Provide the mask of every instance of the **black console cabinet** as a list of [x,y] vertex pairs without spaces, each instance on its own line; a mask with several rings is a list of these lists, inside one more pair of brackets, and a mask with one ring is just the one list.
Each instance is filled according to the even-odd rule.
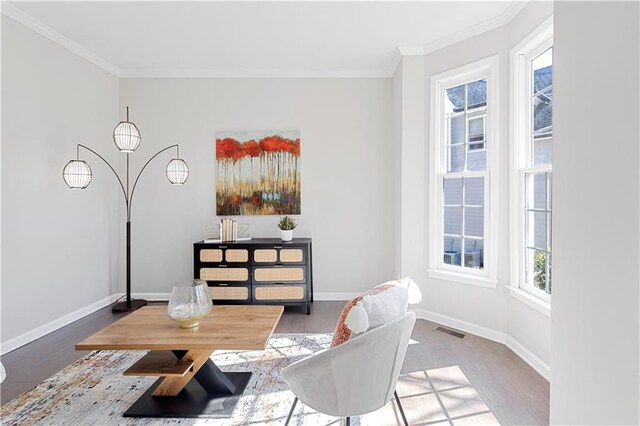
[[207,281],[214,304],[266,304],[289,305],[306,305],[306,312],[310,315],[310,305],[313,301],[312,252],[312,242],[310,238],[295,238],[288,243],[278,239],[266,239],[260,238],[246,241],[219,243],[206,243],[202,241],[194,243],[194,277]]

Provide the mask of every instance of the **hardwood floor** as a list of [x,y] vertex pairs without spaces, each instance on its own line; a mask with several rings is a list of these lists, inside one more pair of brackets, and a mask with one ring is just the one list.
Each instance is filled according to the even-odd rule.
[[[424,320],[417,320],[407,353],[397,390],[410,424],[444,425],[449,424],[489,424],[528,425],[549,423],[549,383],[505,346],[471,335],[461,339],[433,330],[438,325]],[[7,377],[0,387],[1,404],[4,404],[33,387],[86,354],[74,350],[75,344],[125,315],[113,314],[108,307],[86,317],[1,357],[7,371]],[[344,302],[314,302],[310,316],[297,307],[286,308],[276,329],[276,333],[332,332]],[[377,424],[400,424],[401,418],[395,404],[390,402],[385,408],[366,416]]]

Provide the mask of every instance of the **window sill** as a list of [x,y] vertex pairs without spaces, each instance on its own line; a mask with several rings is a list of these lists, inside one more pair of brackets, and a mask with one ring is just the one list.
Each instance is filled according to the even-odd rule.
[[474,285],[487,288],[497,288],[498,280],[488,277],[461,273],[450,271],[429,269],[427,275],[431,278],[453,281],[460,283]]
[[547,317],[551,317],[551,304],[519,288],[514,287],[510,286],[505,286],[509,291],[511,296],[534,309],[535,310],[547,316]]

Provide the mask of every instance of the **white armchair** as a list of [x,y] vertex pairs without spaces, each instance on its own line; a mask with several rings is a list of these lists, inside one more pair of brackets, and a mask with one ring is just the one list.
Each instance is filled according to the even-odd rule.
[[282,377],[296,397],[286,422],[288,425],[298,400],[317,411],[332,416],[346,417],[349,425],[350,417],[365,414],[376,410],[384,406],[395,396],[405,425],[407,424],[404,413],[395,389],[416,318],[415,313],[407,312],[402,316],[383,325],[368,331],[336,347],[319,352],[292,364],[282,370]]

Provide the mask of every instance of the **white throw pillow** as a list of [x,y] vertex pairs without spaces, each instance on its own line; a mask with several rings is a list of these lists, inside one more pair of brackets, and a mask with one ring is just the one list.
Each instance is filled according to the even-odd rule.
[[354,333],[362,333],[370,329],[378,327],[406,313],[408,304],[408,292],[403,288],[395,285],[377,294],[369,295],[364,296],[349,312],[345,320],[345,325]]

